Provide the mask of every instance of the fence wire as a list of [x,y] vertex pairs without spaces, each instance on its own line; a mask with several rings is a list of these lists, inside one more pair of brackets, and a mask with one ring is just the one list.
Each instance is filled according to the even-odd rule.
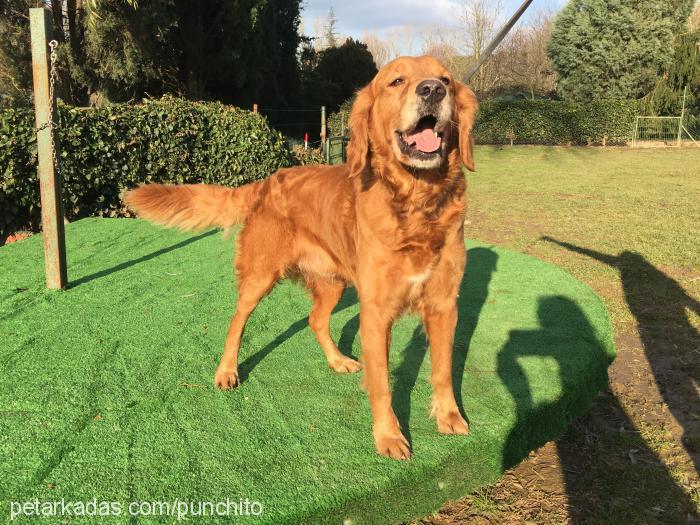
[[637,145],[640,143],[648,143],[652,142],[663,143],[667,145],[680,145],[682,133],[682,117],[641,117],[637,117],[633,141],[633,145]]

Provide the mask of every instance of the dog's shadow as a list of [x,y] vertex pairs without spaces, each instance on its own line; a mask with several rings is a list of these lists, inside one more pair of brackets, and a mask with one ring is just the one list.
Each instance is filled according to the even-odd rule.
[[[487,248],[478,247],[469,250],[467,268],[461,284],[458,302],[458,320],[455,338],[453,360],[453,384],[458,405],[462,411],[461,391],[467,352],[482,309],[487,299],[489,285],[499,255]],[[424,360],[428,345],[422,326],[418,325],[414,330],[411,339],[403,351],[400,364],[393,372],[392,400],[394,409],[402,429],[410,443],[411,439],[409,420],[411,412],[411,394],[416,384]],[[255,367],[271,352],[285,341],[308,327],[308,317],[303,317],[291,325],[263,348],[243,361],[239,365],[239,378],[244,382]],[[345,323],[338,341],[338,348],[344,355],[352,357],[353,344],[359,330],[359,313]],[[355,289],[347,288],[333,313],[340,312],[357,304],[358,300]]]
[[[461,395],[465,364],[469,347],[483,307],[487,299],[489,285],[497,264],[498,256],[493,250],[481,246],[468,250],[466,270],[461,283],[458,301],[458,320],[455,335],[452,366],[453,386],[459,409],[465,417]],[[411,339],[402,353],[402,360],[393,373],[392,404],[402,430],[411,444],[410,418],[411,412],[411,394],[415,386],[428,349],[428,342],[421,324],[414,329]]]
[[[260,350],[243,361],[239,363],[238,371],[240,380],[245,381],[255,367],[268,355],[276,348],[287,340],[308,327],[308,315],[292,323],[283,333],[282,333]],[[339,350],[348,357],[352,357],[352,344],[359,328],[359,314],[348,321],[344,327],[338,344]],[[359,302],[354,288],[349,288],[344,291],[343,295],[333,311],[335,313],[342,311],[355,305]]]

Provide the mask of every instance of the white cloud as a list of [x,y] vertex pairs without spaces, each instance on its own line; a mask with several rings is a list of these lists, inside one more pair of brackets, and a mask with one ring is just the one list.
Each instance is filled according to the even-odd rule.
[[[454,26],[462,0],[347,0],[343,1],[333,0],[307,0],[304,4],[302,15],[307,34],[313,33],[314,21],[325,20],[332,5],[337,19],[337,30],[339,34],[360,38],[365,30],[381,34],[385,34],[395,28],[414,27],[419,34],[426,28],[441,26]],[[559,8],[569,0],[535,0],[528,10],[532,12],[544,8]],[[504,0],[504,17],[508,17],[520,4],[522,0]]]

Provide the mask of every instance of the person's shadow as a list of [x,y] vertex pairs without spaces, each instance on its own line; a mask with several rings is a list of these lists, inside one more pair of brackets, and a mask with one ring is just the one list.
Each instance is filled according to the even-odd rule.
[[[572,420],[587,408],[592,398],[607,385],[607,370],[610,360],[582,310],[571,300],[562,296],[546,296],[538,300],[537,314],[540,328],[532,330],[511,330],[507,342],[499,352],[497,358],[497,373],[509,392],[515,404],[515,422],[504,445],[502,460],[503,471],[514,466],[533,449],[545,444],[553,434],[561,434]],[[546,372],[542,364],[543,357],[553,359],[558,369],[558,382],[552,377],[541,378],[541,374]],[[539,390],[538,395],[547,395],[555,400],[535,405],[533,389]],[[522,363],[529,357],[539,357],[537,367],[528,368]]]
[[[582,310],[569,298],[557,296],[540,297],[537,311],[540,327],[533,330],[512,330],[507,342],[498,355],[497,372],[515,402],[516,421],[504,445],[502,470],[513,467],[534,447],[543,445],[552,434],[562,433],[575,417],[587,409],[591,398],[606,386],[608,356]],[[609,412],[602,416],[607,426],[605,432],[622,433],[641,461],[655,465],[651,476],[653,482],[630,491],[625,478],[634,479],[644,474],[627,472],[633,460],[618,461],[619,449],[606,447],[607,439],[595,446],[588,443],[589,438],[596,435],[580,424],[574,424],[557,443],[558,458],[561,463],[568,500],[569,513],[574,523],[606,521],[614,514],[615,520],[622,523],[639,522],[638,508],[645,512],[655,506],[662,509],[668,505],[681,505],[690,520],[698,517],[692,502],[637,432],[634,425],[614,395],[608,403],[595,403],[597,418],[602,408]],[[533,358],[550,358],[556,363],[558,380],[534,381],[533,372],[524,363]],[[534,399],[551,388],[557,389],[551,393],[554,401],[536,404]],[[628,505],[621,507],[620,501],[627,501]]]
[[691,354],[700,351],[700,333],[691,324],[685,309],[700,315],[700,303],[688,295],[676,281],[652,265],[640,254],[625,250],[618,255],[610,255],[547,237],[542,238],[572,251],[585,255],[617,269],[620,275],[626,301],[635,318],[643,347],[660,392],[669,409],[684,431],[683,444],[694,463],[696,471],[700,474],[700,396],[697,391],[700,384],[700,369],[697,358]]

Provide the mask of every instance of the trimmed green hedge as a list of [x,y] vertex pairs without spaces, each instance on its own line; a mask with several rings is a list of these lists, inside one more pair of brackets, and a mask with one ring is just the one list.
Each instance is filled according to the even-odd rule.
[[[514,144],[577,145],[595,145],[605,143],[609,145],[623,145],[631,141],[636,116],[638,115],[638,102],[623,100],[598,101],[583,104],[546,100],[492,100],[482,102],[475,124],[474,133],[475,141],[480,144],[509,144],[512,138]],[[341,112],[345,112],[343,119],[346,127],[353,99],[348,99],[341,107],[340,111],[329,117],[329,127],[332,137],[341,134]]]
[[[264,178],[279,168],[289,166],[293,161],[282,135],[270,128],[264,117],[241,109],[216,103],[198,103],[170,97],[136,105],[115,105],[97,109],[86,109],[60,106],[57,133],[59,143],[66,218],[70,220],[88,216],[120,216],[125,212],[119,196],[122,191],[143,182],[184,183],[204,182],[235,186]],[[37,224],[39,220],[39,190],[36,167],[36,146],[33,109],[0,109],[0,234]]]
[[[264,117],[236,108],[216,103],[201,103],[167,97],[137,105],[114,105],[99,109],[85,109],[60,106],[57,136],[59,142],[66,217],[70,220],[88,216],[118,216],[126,214],[119,196],[123,190],[143,182],[185,183],[202,182],[235,186],[264,178],[281,167],[306,162],[293,159],[282,135],[270,128]],[[483,101],[474,129],[475,141],[484,144],[546,144],[625,144],[631,139],[638,103],[634,101],[602,101],[583,104],[547,100]],[[36,169],[36,147],[33,109],[0,109],[0,235],[25,227],[39,225],[39,192]],[[342,122],[347,127],[347,116],[352,103],[351,98],[340,107],[346,112],[343,120],[338,112],[329,117],[330,136],[339,136]]]
[[500,144],[511,143],[511,137],[514,144],[575,145],[595,145],[605,143],[609,145],[623,145],[631,141],[636,117],[638,113],[638,101],[599,101],[582,104],[561,101],[543,100],[483,101],[474,128],[475,142],[483,144]]

